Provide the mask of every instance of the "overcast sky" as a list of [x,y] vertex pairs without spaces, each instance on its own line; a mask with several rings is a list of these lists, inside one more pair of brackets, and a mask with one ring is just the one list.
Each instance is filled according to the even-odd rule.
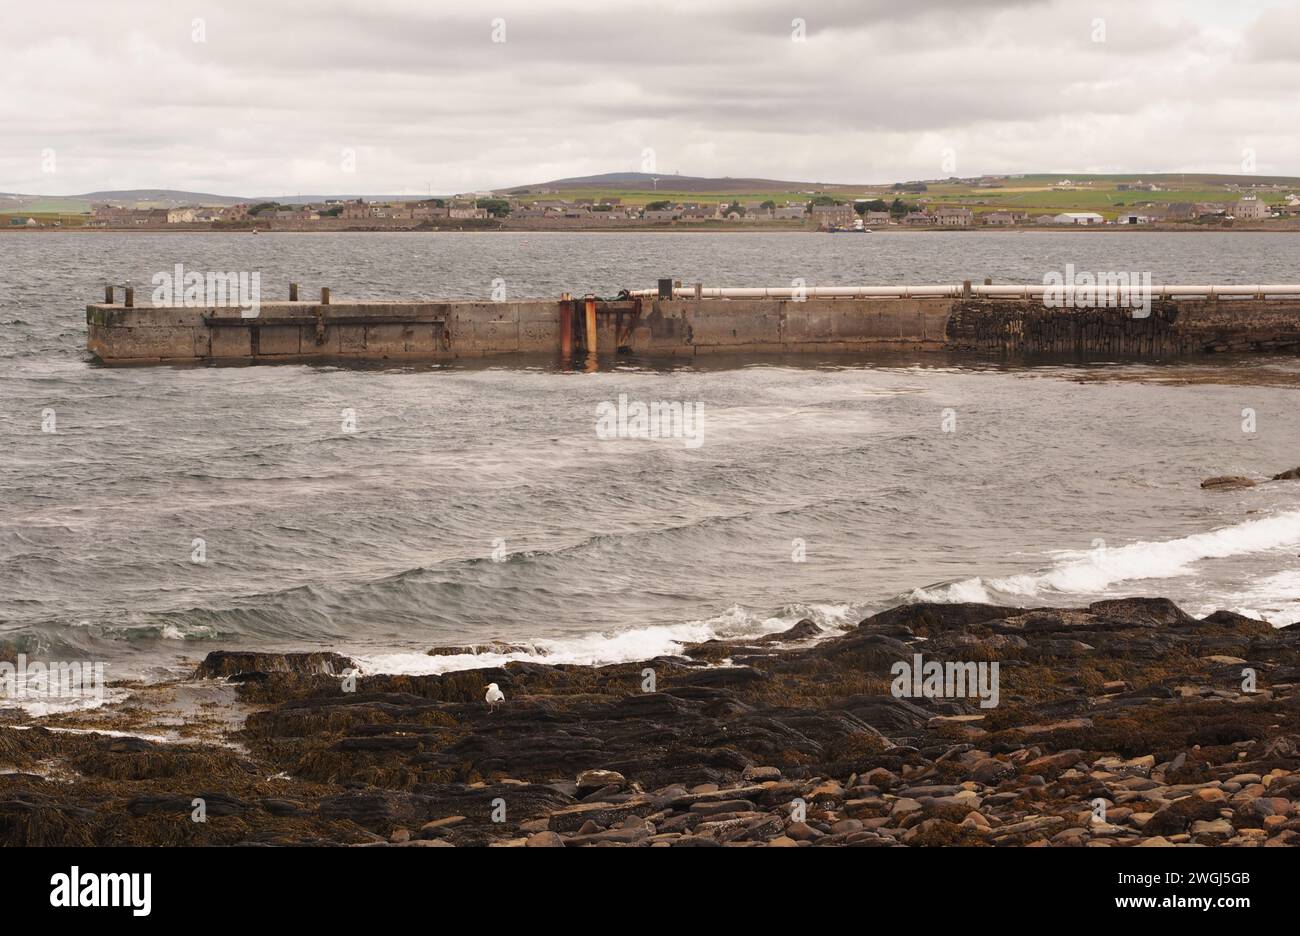
[[1015,171],[1250,171],[1300,176],[1300,2],[1269,0],[747,0],[493,0],[457,3],[417,0],[0,0],[0,47],[5,65],[0,110],[0,191],[53,194],[156,186],[236,195],[459,192],[610,171],[746,176],[828,182],[876,182]]

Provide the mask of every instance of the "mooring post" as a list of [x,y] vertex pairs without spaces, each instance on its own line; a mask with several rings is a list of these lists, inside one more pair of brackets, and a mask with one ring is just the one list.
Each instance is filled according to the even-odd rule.
[[697,282],[694,286],[694,296],[696,300],[702,299],[702,290],[703,288],[702,283]]
[[129,285],[124,287],[124,305],[129,308],[134,307],[134,290],[132,286]]
[[289,283],[289,301],[298,301],[298,284],[293,282]]
[[560,352],[562,357],[566,359],[571,358],[573,351],[573,330],[574,308],[572,298],[568,292],[562,294],[560,302]]
[[984,286],[991,286],[993,283],[992,277],[985,276],[987,277],[984,280]]
[[597,324],[596,313],[596,300],[594,296],[588,295],[585,301],[585,324],[586,352],[590,355],[595,355],[597,351],[597,339],[596,328]]
[[321,287],[321,296],[320,305],[330,305],[330,291],[329,287]]
[[962,288],[962,295],[963,299],[970,300],[972,293],[972,284],[970,280],[964,280]]
[[114,303],[114,289],[113,285],[109,284],[105,286],[105,303],[111,305]]

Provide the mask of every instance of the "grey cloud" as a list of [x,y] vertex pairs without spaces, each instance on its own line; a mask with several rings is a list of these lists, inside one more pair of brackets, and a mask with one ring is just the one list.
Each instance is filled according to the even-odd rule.
[[[252,194],[282,191],[445,191],[523,183],[588,172],[637,168],[643,148],[654,148],[663,167],[692,173],[872,182],[937,174],[937,148],[957,147],[962,172],[1145,166],[1232,171],[1241,147],[1258,140],[1262,172],[1300,172],[1298,131],[1284,123],[1300,73],[1294,43],[1296,9],[1242,0],[1231,7],[1162,0],[1137,5],[1116,0],[856,0],[721,0],[715,3],[581,0],[477,3],[203,0],[183,8],[163,0],[126,0],[112,5],[75,1],[13,10],[0,42],[7,64],[7,92],[0,100],[0,190],[71,192],[107,187],[160,186]],[[38,154],[47,146],[59,152],[59,173],[41,174]],[[343,174],[338,153],[344,146],[357,150],[357,174]],[[791,41],[792,18],[807,19],[807,41]],[[207,42],[190,41],[194,16],[204,18]],[[507,42],[491,42],[495,16],[504,17]],[[1095,18],[1106,19],[1106,42],[1091,41]]]

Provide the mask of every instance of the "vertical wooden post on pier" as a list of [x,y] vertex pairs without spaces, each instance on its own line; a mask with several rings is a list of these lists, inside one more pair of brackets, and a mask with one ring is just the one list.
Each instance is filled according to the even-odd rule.
[[321,294],[320,305],[330,305],[330,291],[329,287],[321,287]]
[[569,293],[563,293],[560,302],[560,352],[563,359],[570,359],[573,353],[574,307],[572,299]]
[[595,297],[588,295],[585,301],[585,349],[588,355],[597,355],[597,334],[596,301]]
[[134,307],[134,288],[128,285],[129,286],[124,287],[124,305],[129,308]]
[[114,303],[114,289],[113,285],[109,284],[105,286],[105,303],[111,305]]
[[993,283],[992,277],[986,276],[984,280],[984,286],[991,286]]
[[694,286],[694,296],[696,300],[702,299],[702,290],[703,288],[702,283],[697,282]]
[[964,280],[962,287],[962,295],[963,299],[970,300],[972,293],[972,284],[970,280]]
[[289,285],[289,301],[298,301],[298,284],[291,282]]

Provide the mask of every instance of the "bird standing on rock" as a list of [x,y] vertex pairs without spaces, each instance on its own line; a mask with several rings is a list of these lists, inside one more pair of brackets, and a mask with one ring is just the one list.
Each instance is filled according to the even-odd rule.
[[486,686],[487,691],[485,696],[485,700],[489,707],[490,712],[494,712],[496,704],[504,701],[504,696],[497,683],[492,683]]

